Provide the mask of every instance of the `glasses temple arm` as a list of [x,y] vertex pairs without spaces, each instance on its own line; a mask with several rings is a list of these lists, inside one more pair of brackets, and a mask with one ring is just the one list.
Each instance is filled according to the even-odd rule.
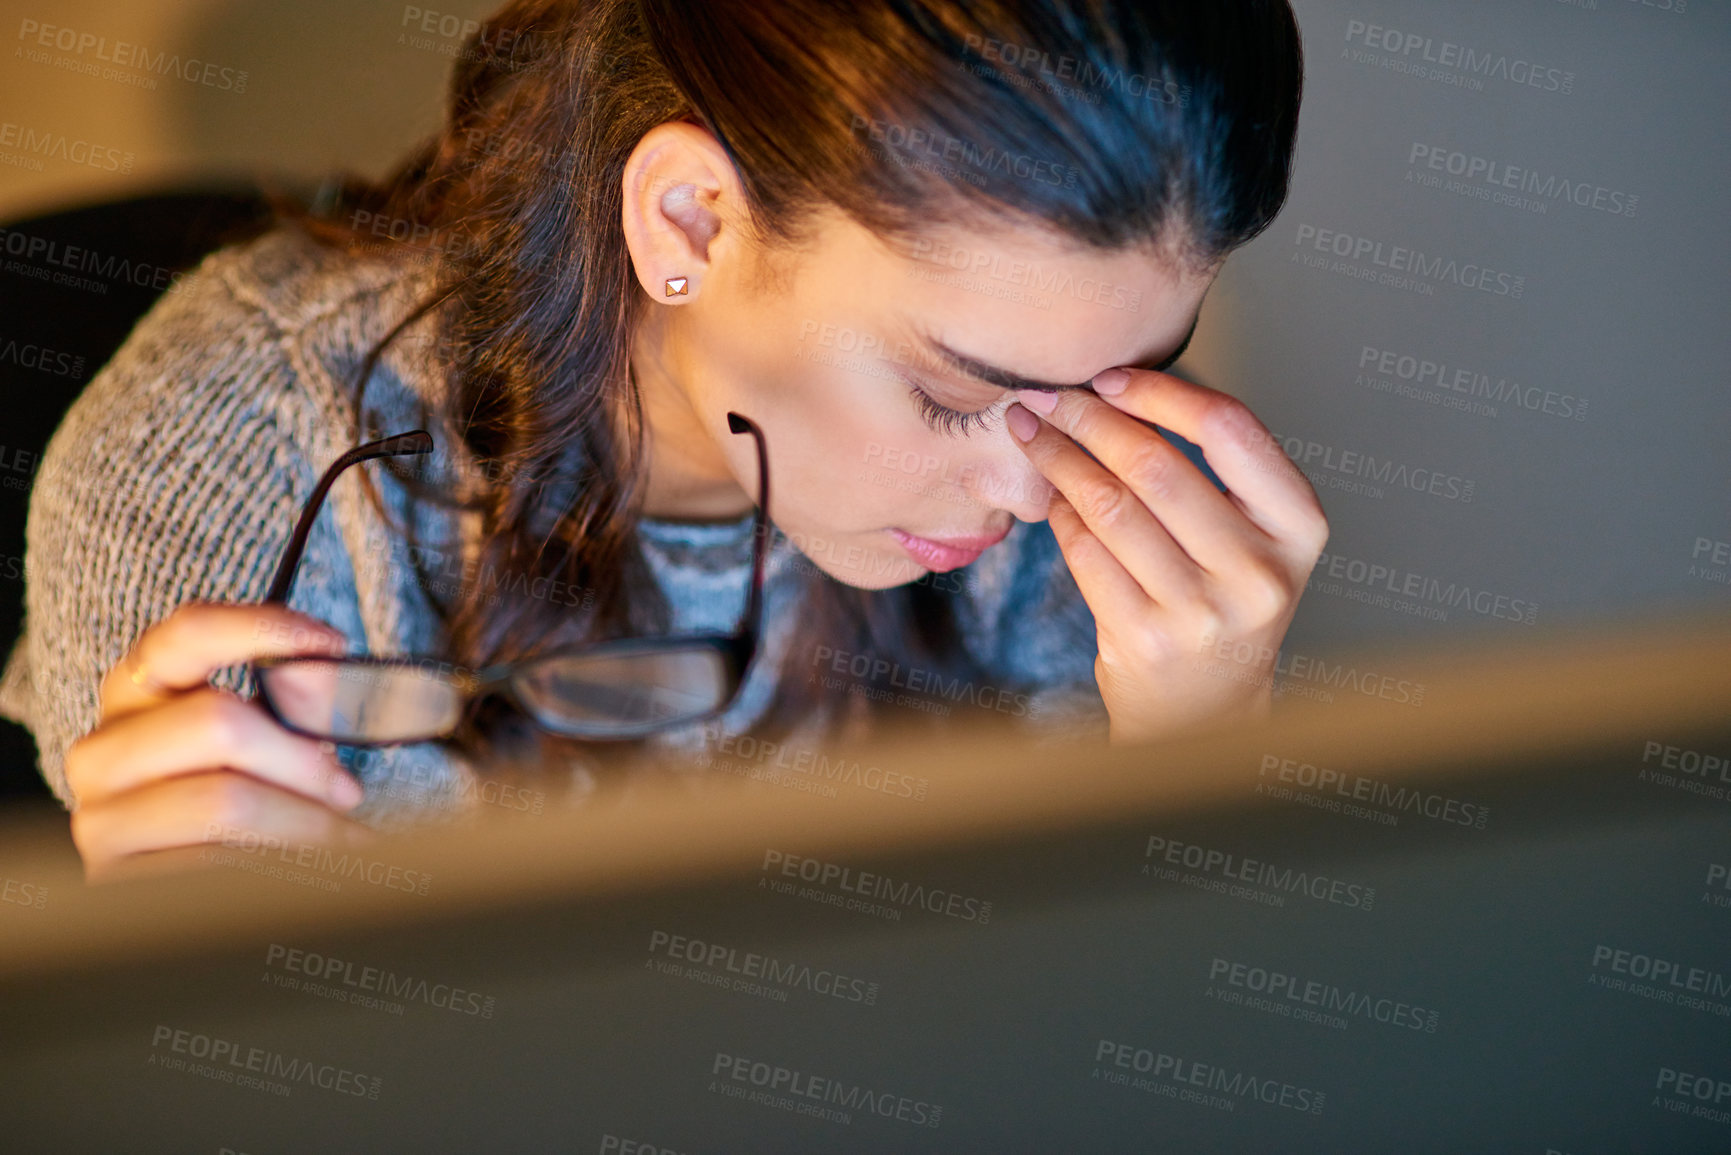
[[767,513],[770,499],[768,462],[764,436],[755,423],[735,412],[729,412],[727,416],[730,430],[735,434],[748,433],[753,437],[757,450],[759,486],[757,506],[753,522],[753,542],[752,581],[747,601],[742,613],[737,632],[747,637],[754,650],[761,626],[764,575],[770,526]]
[[325,471],[303,509],[282,557],[270,587],[263,600],[264,604],[286,604],[307,539],[329,489],[339,475],[350,466],[377,457],[428,454],[434,449],[432,436],[423,429],[377,440],[348,450]]

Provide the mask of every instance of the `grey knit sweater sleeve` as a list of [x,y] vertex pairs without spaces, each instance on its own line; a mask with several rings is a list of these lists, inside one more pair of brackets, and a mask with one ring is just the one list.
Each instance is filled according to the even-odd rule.
[[[32,487],[27,527],[25,627],[0,682],[0,712],[26,725],[36,738],[42,775],[60,800],[71,805],[63,766],[67,746],[96,726],[99,682],[148,626],[187,601],[257,602],[266,590],[301,507],[325,466],[351,444],[352,417],[342,411],[332,367],[318,362],[313,336],[360,297],[390,286],[386,275],[349,281],[341,294],[318,301],[301,248],[281,236],[212,256],[142,320],[116,355],[83,391],[48,444]],[[354,650],[388,651],[405,641],[399,599],[376,594],[363,607],[354,559],[386,556],[367,540],[362,498],[348,477],[339,480],[314,526],[289,604],[342,630]],[[373,774],[450,789],[462,768],[445,763],[426,775],[375,766]],[[387,826],[404,792],[371,790],[359,817]],[[211,684],[250,697],[253,688],[244,664],[217,670]],[[446,760],[427,748],[404,748],[396,757]],[[391,577],[401,567],[370,567]]]

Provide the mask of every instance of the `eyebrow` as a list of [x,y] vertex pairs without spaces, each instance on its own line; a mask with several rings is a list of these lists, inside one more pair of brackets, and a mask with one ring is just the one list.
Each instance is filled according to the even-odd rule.
[[[1092,389],[1092,379],[1078,384],[1058,384],[1031,379],[956,352],[941,342],[928,338],[927,343],[934,352],[962,373],[1003,389],[1045,391]],[[1172,353],[1155,365],[1138,367],[1163,371],[1177,361],[1187,349],[1196,331],[1200,318],[1200,310],[1182,341]]]

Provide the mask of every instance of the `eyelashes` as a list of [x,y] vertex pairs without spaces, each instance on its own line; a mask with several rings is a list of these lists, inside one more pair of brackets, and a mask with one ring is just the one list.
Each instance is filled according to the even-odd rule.
[[903,377],[923,419],[933,430],[949,436],[964,437],[975,431],[984,429],[1009,406],[1008,397],[982,410],[972,412],[953,409],[936,401],[918,381],[909,377]]

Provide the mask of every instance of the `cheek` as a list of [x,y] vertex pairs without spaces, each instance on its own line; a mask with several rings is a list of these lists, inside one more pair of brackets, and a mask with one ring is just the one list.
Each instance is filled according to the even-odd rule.
[[950,486],[979,468],[968,444],[933,431],[921,418],[893,361],[843,327],[803,334],[797,317],[777,317],[775,323],[739,324],[725,341],[709,402],[721,409],[733,405],[764,426],[772,454],[772,479],[778,479],[777,516],[784,530],[838,535],[871,533],[900,522],[927,524],[932,519],[912,516],[908,512],[944,499]]
[[791,479],[783,509],[788,516],[798,516],[839,533],[874,531],[899,520],[893,512],[921,499],[916,491],[920,478],[884,468],[885,454],[895,454],[886,441],[868,430],[848,427],[842,420],[818,421],[790,433],[789,439],[801,443],[797,455],[788,453]]
[[910,485],[885,484],[887,472],[906,482],[919,483],[921,460],[936,461],[940,449],[930,445],[930,435],[898,391],[898,383],[826,366],[805,365],[791,370],[781,383],[777,403],[765,415],[777,425],[781,452],[802,491],[789,495],[805,508],[815,504],[838,513],[845,510],[864,511],[902,507],[919,498]]

